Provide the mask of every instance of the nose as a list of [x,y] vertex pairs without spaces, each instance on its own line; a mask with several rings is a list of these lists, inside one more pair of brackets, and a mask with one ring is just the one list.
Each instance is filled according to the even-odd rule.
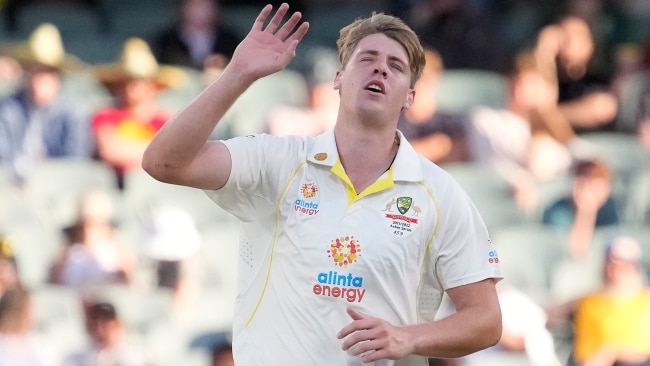
[[385,77],[387,76],[387,72],[384,70],[382,69],[381,71],[379,68],[375,68],[374,73],[377,74],[381,73],[382,76]]

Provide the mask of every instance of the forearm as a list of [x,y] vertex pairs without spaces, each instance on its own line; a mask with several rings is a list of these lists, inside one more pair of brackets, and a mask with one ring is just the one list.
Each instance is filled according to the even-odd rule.
[[579,256],[585,254],[587,252],[594,230],[596,224],[597,212],[578,210],[568,236],[568,244],[572,253]]
[[212,133],[217,124],[240,95],[252,84],[253,80],[244,76],[237,68],[231,64],[224,71],[221,76],[210,85],[188,105],[167,122],[150,143],[144,153],[142,165],[148,172],[156,177],[165,175],[188,166],[195,158]]
[[481,308],[477,307],[455,313],[438,321],[409,327],[408,331],[413,341],[414,353],[422,356],[444,358],[455,358],[464,356],[495,345],[500,340],[502,332],[502,323],[500,309]]

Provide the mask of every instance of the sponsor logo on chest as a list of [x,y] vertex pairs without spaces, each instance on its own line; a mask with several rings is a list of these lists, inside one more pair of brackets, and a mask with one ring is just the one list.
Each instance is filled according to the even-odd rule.
[[300,185],[299,194],[298,198],[294,202],[294,210],[300,214],[310,216],[316,215],[320,212],[319,207],[319,189],[315,182],[305,182]]
[[[363,277],[350,272],[338,270],[317,273],[316,282],[312,288],[313,294],[319,296],[323,296],[343,299],[348,302],[361,302],[366,292],[363,286]],[[332,261],[335,266],[345,269],[357,262],[361,256],[361,246],[354,236],[344,236],[332,239],[329,248],[324,252]]]

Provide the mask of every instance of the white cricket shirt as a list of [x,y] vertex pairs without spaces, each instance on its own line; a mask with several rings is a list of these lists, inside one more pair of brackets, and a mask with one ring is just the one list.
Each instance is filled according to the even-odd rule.
[[[338,158],[333,130],[316,137],[271,136],[266,134],[250,135],[224,141],[232,156],[232,170],[228,182],[221,190],[205,192],[219,205],[242,221],[238,292],[233,333],[233,347],[236,364],[244,366],[333,365],[362,365],[361,358],[341,349],[342,342],[335,335],[352,320],[344,309],[350,306],[363,313],[383,319],[395,325],[414,324],[433,320],[445,289],[501,276],[497,257],[485,226],[472,202],[455,181],[441,168],[417,154],[403,136],[393,166],[372,185],[357,196]],[[373,364],[384,366],[427,365],[426,357],[410,356],[400,361],[382,360]]]

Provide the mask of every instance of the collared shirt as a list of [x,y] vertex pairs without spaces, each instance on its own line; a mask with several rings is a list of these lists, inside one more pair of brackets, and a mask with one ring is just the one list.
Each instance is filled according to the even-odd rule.
[[[497,256],[483,221],[468,197],[446,172],[417,153],[403,137],[396,157],[391,167],[369,187],[357,195],[339,160],[333,130],[316,137],[274,136],[261,134],[225,140],[233,161],[230,177],[223,189],[205,192],[223,208],[242,221],[237,306],[234,322],[233,349],[236,363],[246,365],[362,365],[361,358],[341,349],[342,341],[335,338],[338,331],[352,321],[345,309],[350,306],[361,312],[397,325],[415,324],[433,320],[446,289],[501,276]],[[427,365],[426,357],[410,356],[398,361],[380,360],[374,365]]]
[[26,102],[23,94],[19,93],[0,101],[0,162],[9,166],[19,180],[25,178],[34,164],[44,158],[77,157],[90,158],[94,151],[94,141],[89,124],[81,115],[75,112],[71,105],[67,104],[63,98],[58,97],[49,105],[36,109],[31,109]]

